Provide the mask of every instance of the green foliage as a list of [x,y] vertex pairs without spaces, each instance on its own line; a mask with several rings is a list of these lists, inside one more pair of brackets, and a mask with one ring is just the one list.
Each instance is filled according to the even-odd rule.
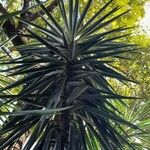
[[[4,67],[1,69],[2,75],[7,74],[10,78],[15,77],[16,80],[12,83],[1,87],[1,107],[0,116],[10,116],[3,126],[0,131],[1,136],[0,145],[0,149],[3,149],[14,144],[26,131],[30,130],[30,136],[22,150],[39,149],[55,149],[60,150],[66,149],[70,150],[83,149],[93,150],[98,149],[112,150],[123,149],[137,149],[141,150],[150,147],[148,143],[149,139],[147,132],[149,132],[149,102],[145,102],[147,97],[142,105],[141,100],[137,100],[135,97],[141,95],[139,86],[130,82],[134,81],[126,77],[127,75],[133,78],[133,74],[137,80],[142,79],[138,75],[139,66],[136,64],[142,56],[134,56],[137,48],[134,44],[125,44],[126,41],[133,43],[134,38],[127,38],[126,34],[132,32],[123,26],[132,27],[139,17],[132,17],[136,15],[139,16],[143,15],[140,9],[145,1],[135,1],[134,10],[127,13],[128,7],[124,7],[119,10],[117,6],[123,6],[124,5],[132,7],[133,2],[128,0],[120,1],[104,1],[94,0],[93,4],[91,0],[70,0],[65,3],[61,0],[59,6],[54,12],[53,16],[47,11],[43,5],[40,6],[46,14],[35,22],[31,22],[22,18],[15,17],[27,26],[27,36],[31,37],[30,43],[14,47],[14,51],[23,52],[21,56],[11,58],[1,59],[0,65]],[[1,16],[1,20],[10,18],[24,12],[19,11],[11,13],[7,16]],[[6,108],[12,104],[19,104],[20,109],[14,109],[12,113],[9,108]],[[138,89],[134,94],[130,88],[127,88],[124,83],[134,88]],[[137,58],[137,62],[129,61],[126,57],[134,59]],[[123,100],[131,98],[132,102]],[[12,7],[10,12],[17,8]],[[38,5],[40,4],[39,0],[36,0]],[[128,106],[130,107],[125,107],[125,101]],[[100,4],[105,3],[103,7]],[[148,73],[145,73],[144,79]],[[16,91],[17,88],[21,90]]]
[[[60,11],[63,21],[61,25],[55,19],[38,0],[36,0],[47,16],[41,16],[42,20],[46,23],[47,28],[20,18],[19,19],[28,26],[27,30],[32,38],[33,43],[16,47],[18,51],[22,51],[23,55],[13,59],[2,61],[0,65],[9,65],[14,67],[4,70],[11,76],[23,75],[21,79],[1,89],[1,92],[13,89],[22,85],[22,90],[16,95],[8,94],[10,95],[2,94],[0,97],[4,99],[3,103],[16,101],[23,102],[20,111],[6,112],[1,112],[0,115],[15,115],[0,131],[2,138],[0,142],[0,148],[3,149],[15,143],[17,139],[27,131],[32,128],[31,135],[23,149],[28,150],[32,148],[37,149],[87,149],[94,150],[96,146],[106,150],[117,149],[124,149],[125,146],[135,149],[128,139],[128,136],[122,132],[118,133],[117,128],[122,128],[122,124],[134,129],[139,130],[137,126],[127,121],[121,117],[120,112],[111,101],[116,101],[123,103],[123,99],[128,99],[129,97],[120,95],[114,92],[113,87],[108,82],[108,78],[114,78],[120,82],[125,82],[133,81],[126,77],[110,65],[119,54],[122,58],[124,53],[134,51],[138,48],[134,45],[117,42],[120,38],[125,37],[122,31],[127,29],[123,27],[118,27],[114,29],[106,30],[105,26],[110,26],[112,22],[124,15],[126,12],[110,17],[109,16],[117,11],[117,7],[101,15],[111,3],[111,0],[89,19],[85,19],[91,5],[92,1],[89,0],[86,5],[79,14],[79,1],[69,1],[68,8],[66,12],[64,2],[61,0],[59,6]],[[35,27],[41,34],[32,31]],[[113,32],[116,36],[110,37]],[[68,106],[72,108],[64,109]]]
[[[129,107],[124,108],[122,105],[115,103],[115,105],[120,111],[124,113],[123,116],[132,123],[133,123],[142,129],[145,132],[136,131],[130,128],[124,128],[125,132],[129,134],[127,135],[131,138],[132,144],[133,145],[134,145],[137,150],[147,149],[148,150],[150,146],[149,140],[150,142],[150,137],[148,133],[150,132],[150,119],[149,121],[150,112],[149,110],[150,100],[144,101],[141,104],[141,100],[136,100],[136,102],[132,101],[128,101],[129,105],[130,103]],[[129,149],[127,148],[126,148],[127,150]]]
[[[4,42],[0,44],[1,52],[0,50],[0,55],[1,59],[6,60],[12,56],[9,54],[7,46],[10,45],[11,45],[10,42],[12,38],[15,38],[13,37],[9,39],[4,41]],[[0,88],[3,88],[9,84],[16,81],[17,79],[17,77],[8,77],[6,73],[4,73],[1,71],[0,74]],[[7,104],[7,101],[2,98],[0,98],[0,112],[5,111],[15,110],[19,107],[15,104],[17,103],[11,103]],[[3,93],[4,94],[16,94],[21,90],[17,88],[13,89],[15,90],[8,90]],[[8,116],[2,116],[4,117],[0,117],[0,125],[1,127],[4,123],[5,125],[5,123],[8,118]],[[1,70],[3,69],[8,67],[6,66],[1,66]],[[2,42],[2,39],[1,40]]]

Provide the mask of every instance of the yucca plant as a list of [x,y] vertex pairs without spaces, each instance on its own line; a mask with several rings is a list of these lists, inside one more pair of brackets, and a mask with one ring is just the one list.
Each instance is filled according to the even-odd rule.
[[[0,98],[0,112],[6,111],[10,111],[15,110],[19,107],[16,105],[15,106],[16,102],[14,103],[8,103],[10,104],[6,103],[5,105],[5,100],[2,99],[4,98]],[[0,87],[2,88],[8,84],[8,83],[16,81],[16,78],[10,77],[9,78],[3,74],[0,73]],[[8,118],[8,116],[4,116],[0,117],[0,128],[4,123],[5,125],[5,122]],[[18,89],[14,90],[16,91],[12,90],[14,91],[9,90],[4,92],[4,94],[8,95],[11,94],[16,93],[17,95]]]
[[[31,43],[26,44],[16,47],[17,51],[21,52],[22,55],[16,58],[1,62],[1,65],[10,65],[11,67],[3,71],[8,72],[9,76],[23,76],[19,80],[1,89],[1,93],[8,90],[18,87],[22,88],[21,92],[17,95],[12,95],[0,94],[3,99],[4,103],[17,102],[21,103],[22,108],[18,111],[8,112],[0,112],[0,115],[9,115],[10,120],[1,128],[0,133],[2,136],[0,142],[0,150],[13,146],[18,139],[26,132],[30,130],[30,136],[24,145],[23,150],[37,149],[42,150],[94,150],[98,149],[111,150],[124,149],[124,146],[128,146],[131,149],[135,149],[130,143],[128,135],[124,131],[122,125],[138,130],[138,127],[123,119],[120,112],[112,103],[112,101],[117,101],[124,104],[123,100],[130,97],[120,95],[115,92],[112,86],[109,82],[109,78],[113,78],[117,81],[122,82],[133,82],[110,65],[115,59],[124,58],[123,53],[136,51],[136,46],[119,42],[121,38],[125,38],[124,32],[127,28],[123,27],[112,29],[110,25],[113,21],[127,13],[127,12],[122,13],[113,17],[111,16],[120,8],[116,7],[108,12],[104,12],[113,0],[108,1],[100,10],[90,18],[85,18],[93,1],[89,0],[83,10],[79,12],[79,0],[69,0],[67,1],[59,0],[59,9],[62,21],[58,22],[56,18],[46,10],[45,6],[38,0],[36,1],[45,13],[45,15],[40,18],[46,23],[47,29],[39,25],[17,17],[25,24],[28,33],[21,36],[27,36],[31,38]],[[118,128],[123,133],[118,132]]]
[[[149,141],[150,141],[149,131],[150,133],[150,122],[149,115],[150,117],[150,112],[149,108],[150,100],[149,100],[142,101],[140,99],[135,102],[130,104],[130,107],[122,107],[122,105],[118,104],[118,106],[116,106],[123,114],[124,118],[128,120],[132,123],[133,123],[139,127],[146,132],[142,132],[138,130],[135,130],[129,127],[130,128],[126,128],[124,127],[125,132],[127,133],[130,138],[131,136],[132,141],[132,145],[134,145],[135,149],[140,150],[149,150],[150,145]],[[127,150],[129,149],[127,148],[126,148]]]
[[[4,42],[0,43],[0,50],[1,48],[0,54],[0,58],[4,60],[7,60],[8,58],[12,58],[8,51],[7,52],[6,44],[10,45],[9,44],[10,40],[14,38],[13,37],[10,39],[4,40]],[[7,76],[7,73],[4,73],[0,72],[0,88],[2,88],[8,85],[9,83],[14,82],[18,79],[15,77]],[[2,100],[4,99],[2,98],[0,98],[0,112],[5,111],[7,111],[16,110],[18,106],[17,106],[13,103],[6,104],[8,103],[5,104],[7,105],[3,104],[6,102]],[[0,128],[3,125],[8,118],[8,116],[4,116],[0,117]],[[4,91],[4,94],[13,94],[13,93],[17,94],[19,89],[17,87],[16,89],[12,91],[10,90]],[[6,70],[6,66],[2,66],[4,67],[3,69],[5,68]],[[2,68],[1,69],[2,71]]]

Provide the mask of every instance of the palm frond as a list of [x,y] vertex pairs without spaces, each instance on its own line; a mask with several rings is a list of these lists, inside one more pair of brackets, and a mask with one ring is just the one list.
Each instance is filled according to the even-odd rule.
[[[107,31],[103,28],[109,25],[115,20],[128,12],[122,13],[110,19],[107,18],[120,8],[116,7],[96,21],[94,21],[106,8],[112,1],[110,1],[105,5],[90,19],[85,19],[93,0],[89,0],[81,13],[79,12],[79,0],[69,0],[68,3],[60,0],[59,9],[64,23],[59,23],[52,14],[50,14],[42,3],[38,0],[36,0],[37,3],[47,16],[41,16],[47,27],[46,29],[35,23],[19,18],[22,22],[28,25],[27,30],[34,44],[24,45],[17,47],[18,51],[24,51],[23,55],[13,60],[2,61],[0,65],[11,65],[10,69],[5,70],[9,76],[14,76],[23,75],[18,80],[1,89],[1,93],[13,89],[22,85],[22,91],[17,95],[10,95],[2,94],[3,99],[2,103],[18,101],[22,103],[22,108],[16,112],[1,112],[0,115],[13,115],[10,120],[0,131],[2,135],[0,143],[0,150],[13,145],[20,136],[30,129],[32,129],[28,140],[24,146],[23,150],[37,149],[52,150],[56,149],[60,150],[67,149],[75,150],[90,149],[88,150],[103,149],[107,150],[118,149],[123,150],[126,145],[131,149],[135,150],[134,146],[129,141],[128,135],[119,133],[118,128],[124,126],[140,131],[137,126],[122,118],[117,107],[110,102],[114,101],[123,102],[123,99],[128,99],[129,97],[120,95],[116,93],[108,82],[108,78],[113,78],[121,82],[131,82],[134,80],[128,78],[121,72],[117,70],[110,65],[114,57],[121,56],[127,52],[131,52],[137,49],[135,45],[126,44],[117,41],[126,36],[121,32],[127,29],[123,27]],[[117,33],[117,36],[109,37],[109,35],[113,36],[113,33]],[[68,12],[65,7],[70,7]]]

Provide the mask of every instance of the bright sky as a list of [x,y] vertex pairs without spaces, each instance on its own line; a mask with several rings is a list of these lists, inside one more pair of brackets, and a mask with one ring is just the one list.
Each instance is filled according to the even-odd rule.
[[145,32],[150,36],[150,2],[147,2],[147,4],[146,2],[144,7],[145,13],[144,18],[140,21],[140,25]]

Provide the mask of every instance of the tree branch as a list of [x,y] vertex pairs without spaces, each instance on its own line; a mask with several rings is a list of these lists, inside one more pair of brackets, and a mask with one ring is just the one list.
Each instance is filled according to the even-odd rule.
[[[19,30],[20,29],[16,28],[15,23],[13,19],[8,19],[3,23],[2,27],[4,32],[8,38],[10,38],[19,32]],[[12,38],[12,43],[15,45],[19,45],[24,44],[24,43],[23,39],[19,36],[15,37],[13,40]],[[3,15],[7,15],[8,13],[6,9],[5,9],[1,3],[0,4],[0,11],[2,14]]]
[[1,3],[0,4],[0,13],[4,14],[4,15],[8,14],[7,10],[5,9]]
[[[30,15],[30,19],[31,21],[35,20],[41,16],[39,14],[43,15],[46,14],[42,11],[44,10],[40,10]],[[53,8],[56,8],[59,2],[57,1],[59,0],[53,0],[53,2],[50,2],[52,3],[45,8],[50,12],[51,12],[55,9]]]
[[[24,29],[24,25],[20,22],[19,23],[17,27],[16,27],[15,23],[13,19],[8,19],[3,23],[3,27],[2,25],[5,34],[6,34],[8,38],[12,37],[13,35],[17,34]],[[28,12],[24,13],[20,15],[23,19],[27,19],[27,20],[31,21],[35,20],[41,16],[39,14],[45,15],[43,14],[46,14],[42,11],[44,10],[40,10],[34,13],[29,15]],[[24,39],[20,36],[19,35],[13,39],[12,42],[15,45],[20,45],[25,43]],[[51,4],[46,7],[49,12],[52,12],[54,9],[58,4],[58,0],[53,0]],[[24,0],[24,1],[23,5],[22,10],[28,8],[29,6],[29,4],[31,0]],[[0,4],[0,13],[4,14],[2,15],[6,15],[8,14],[7,10],[3,7],[1,3]]]
[[[23,0],[23,5],[22,10],[24,10],[28,8],[31,0]],[[25,12],[25,13],[20,14],[20,17],[26,20],[27,19],[28,21],[29,17],[29,12]],[[20,20],[18,24],[18,29],[21,30],[23,30],[25,26],[25,24],[23,24]]]

